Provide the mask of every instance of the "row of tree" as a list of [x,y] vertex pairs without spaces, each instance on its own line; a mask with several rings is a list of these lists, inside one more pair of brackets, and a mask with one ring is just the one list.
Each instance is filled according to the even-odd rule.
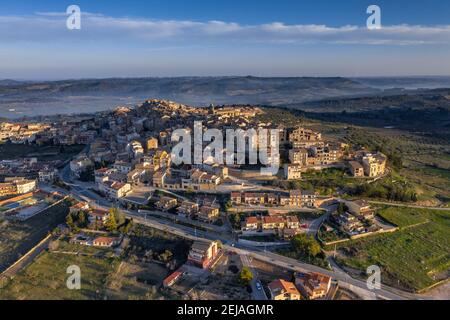
[[414,188],[405,184],[394,183],[390,183],[384,182],[385,183],[363,184],[358,185],[349,191],[351,195],[383,199],[394,201],[409,202],[417,202],[417,194]]

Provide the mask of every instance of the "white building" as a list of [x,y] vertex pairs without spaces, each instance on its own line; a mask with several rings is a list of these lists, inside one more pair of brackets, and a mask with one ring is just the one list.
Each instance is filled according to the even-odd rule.
[[70,163],[70,169],[73,174],[77,177],[79,178],[81,173],[87,170],[88,168],[93,167],[94,164],[93,163],[89,158],[85,157],[80,157],[80,158],[72,160]]
[[35,190],[36,190],[36,180],[22,180],[16,182],[17,192],[19,194],[23,194],[31,192]]
[[117,200],[122,198],[126,196],[128,192],[130,192],[132,188],[130,184],[128,183],[124,183],[113,181],[106,181],[104,182],[99,184],[99,191],[103,192],[107,197],[113,199]]

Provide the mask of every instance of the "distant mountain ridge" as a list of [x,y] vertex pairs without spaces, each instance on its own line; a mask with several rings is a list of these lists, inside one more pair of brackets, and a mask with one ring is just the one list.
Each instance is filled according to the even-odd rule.
[[430,86],[434,86],[438,83],[446,83],[447,78],[424,77],[419,79],[399,78],[358,78],[352,79],[341,77],[266,77],[168,77],[91,79],[50,81],[30,81],[0,80],[0,117],[17,118],[26,116],[83,113],[90,113],[112,109],[119,105],[133,105],[151,98],[172,100],[189,105],[202,106],[213,104],[246,104],[276,106],[285,106],[299,109],[306,106],[314,108],[320,107],[322,101],[328,101],[329,106],[340,104],[329,100],[394,95],[403,94],[405,89],[394,89],[389,85],[414,84],[430,81]]
[[224,102],[247,103],[259,103],[254,100],[270,104],[284,98],[280,96],[286,96],[290,99],[297,101],[315,100],[319,98],[375,92],[374,90],[355,81],[341,77],[321,78],[304,77],[300,78],[262,78],[250,77],[188,77],[166,78],[121,78],[99,79],[52,81],[53,82],[8,83],[6,88],[0,85],[0,93],[2,98],[11,98],[18,94],[26,93],[34,96],[48,95],[52,96],[69,95],[125,95],[144,94],[148,97],[161,95],[178,96],[185,96],[189,99],[194,99],[196,104],[209,103],[212,98],[205,98],[205,95],[214,97],[220,103]]
[[46,114],[80,112],[90,112],[110,109],[121,104],[134,104],[148,98],[169,99],[187,104],[205,106],[211,104],[240,104],[283,105],[336,97],[373,94],[378,91],[350,79],[338,77],[322,78],[301,77],[263,78],[247,76],[249,77],[188,77],[166,78],[120,78],[52,81],[13,83],[9,81],[4,83],[0,82],[0,116],[15,116],[7,110],[15,110],[16,116]]
[[413,76],[409,77],[370,77],[350,78],[353,80],[362,84],[370,87],[384,90],[387,89],[400,88],[409,90],[414,89],[423,89],[450,88],[450,76]]

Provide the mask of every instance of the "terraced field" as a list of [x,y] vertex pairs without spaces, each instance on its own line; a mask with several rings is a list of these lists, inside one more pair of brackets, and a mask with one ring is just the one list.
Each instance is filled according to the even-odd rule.
[[364,272],[369,265],[379,265],[382,270],[382,281],[387,284],[414,291],[419,291],[432,285],[444,279],[448,278],[450,265],[450,213],[446,212],[424,209],[396,208],[388,207],[380,210],[380,216],[390,222],[399,226],[400,230],[391,234],[385,234],[353,241],[340,245],[339,249],[342,254],[338,260],[345,266]]

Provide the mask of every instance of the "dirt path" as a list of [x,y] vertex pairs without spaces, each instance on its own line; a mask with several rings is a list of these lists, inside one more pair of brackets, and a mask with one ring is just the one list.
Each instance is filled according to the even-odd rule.
[[51,235],[46,236],[42,241],[23,256],[1,274],[1,277],[5,277],[9,278],[14,276],[22,270],[32,262],[41,252],[48,248],[51,240]]
[[425,293],[420,295],[421,296],[425,298],[430,298],[434,300],[450,300],[450,281],[447,281],[447,282],[441,285],[436,287]]

